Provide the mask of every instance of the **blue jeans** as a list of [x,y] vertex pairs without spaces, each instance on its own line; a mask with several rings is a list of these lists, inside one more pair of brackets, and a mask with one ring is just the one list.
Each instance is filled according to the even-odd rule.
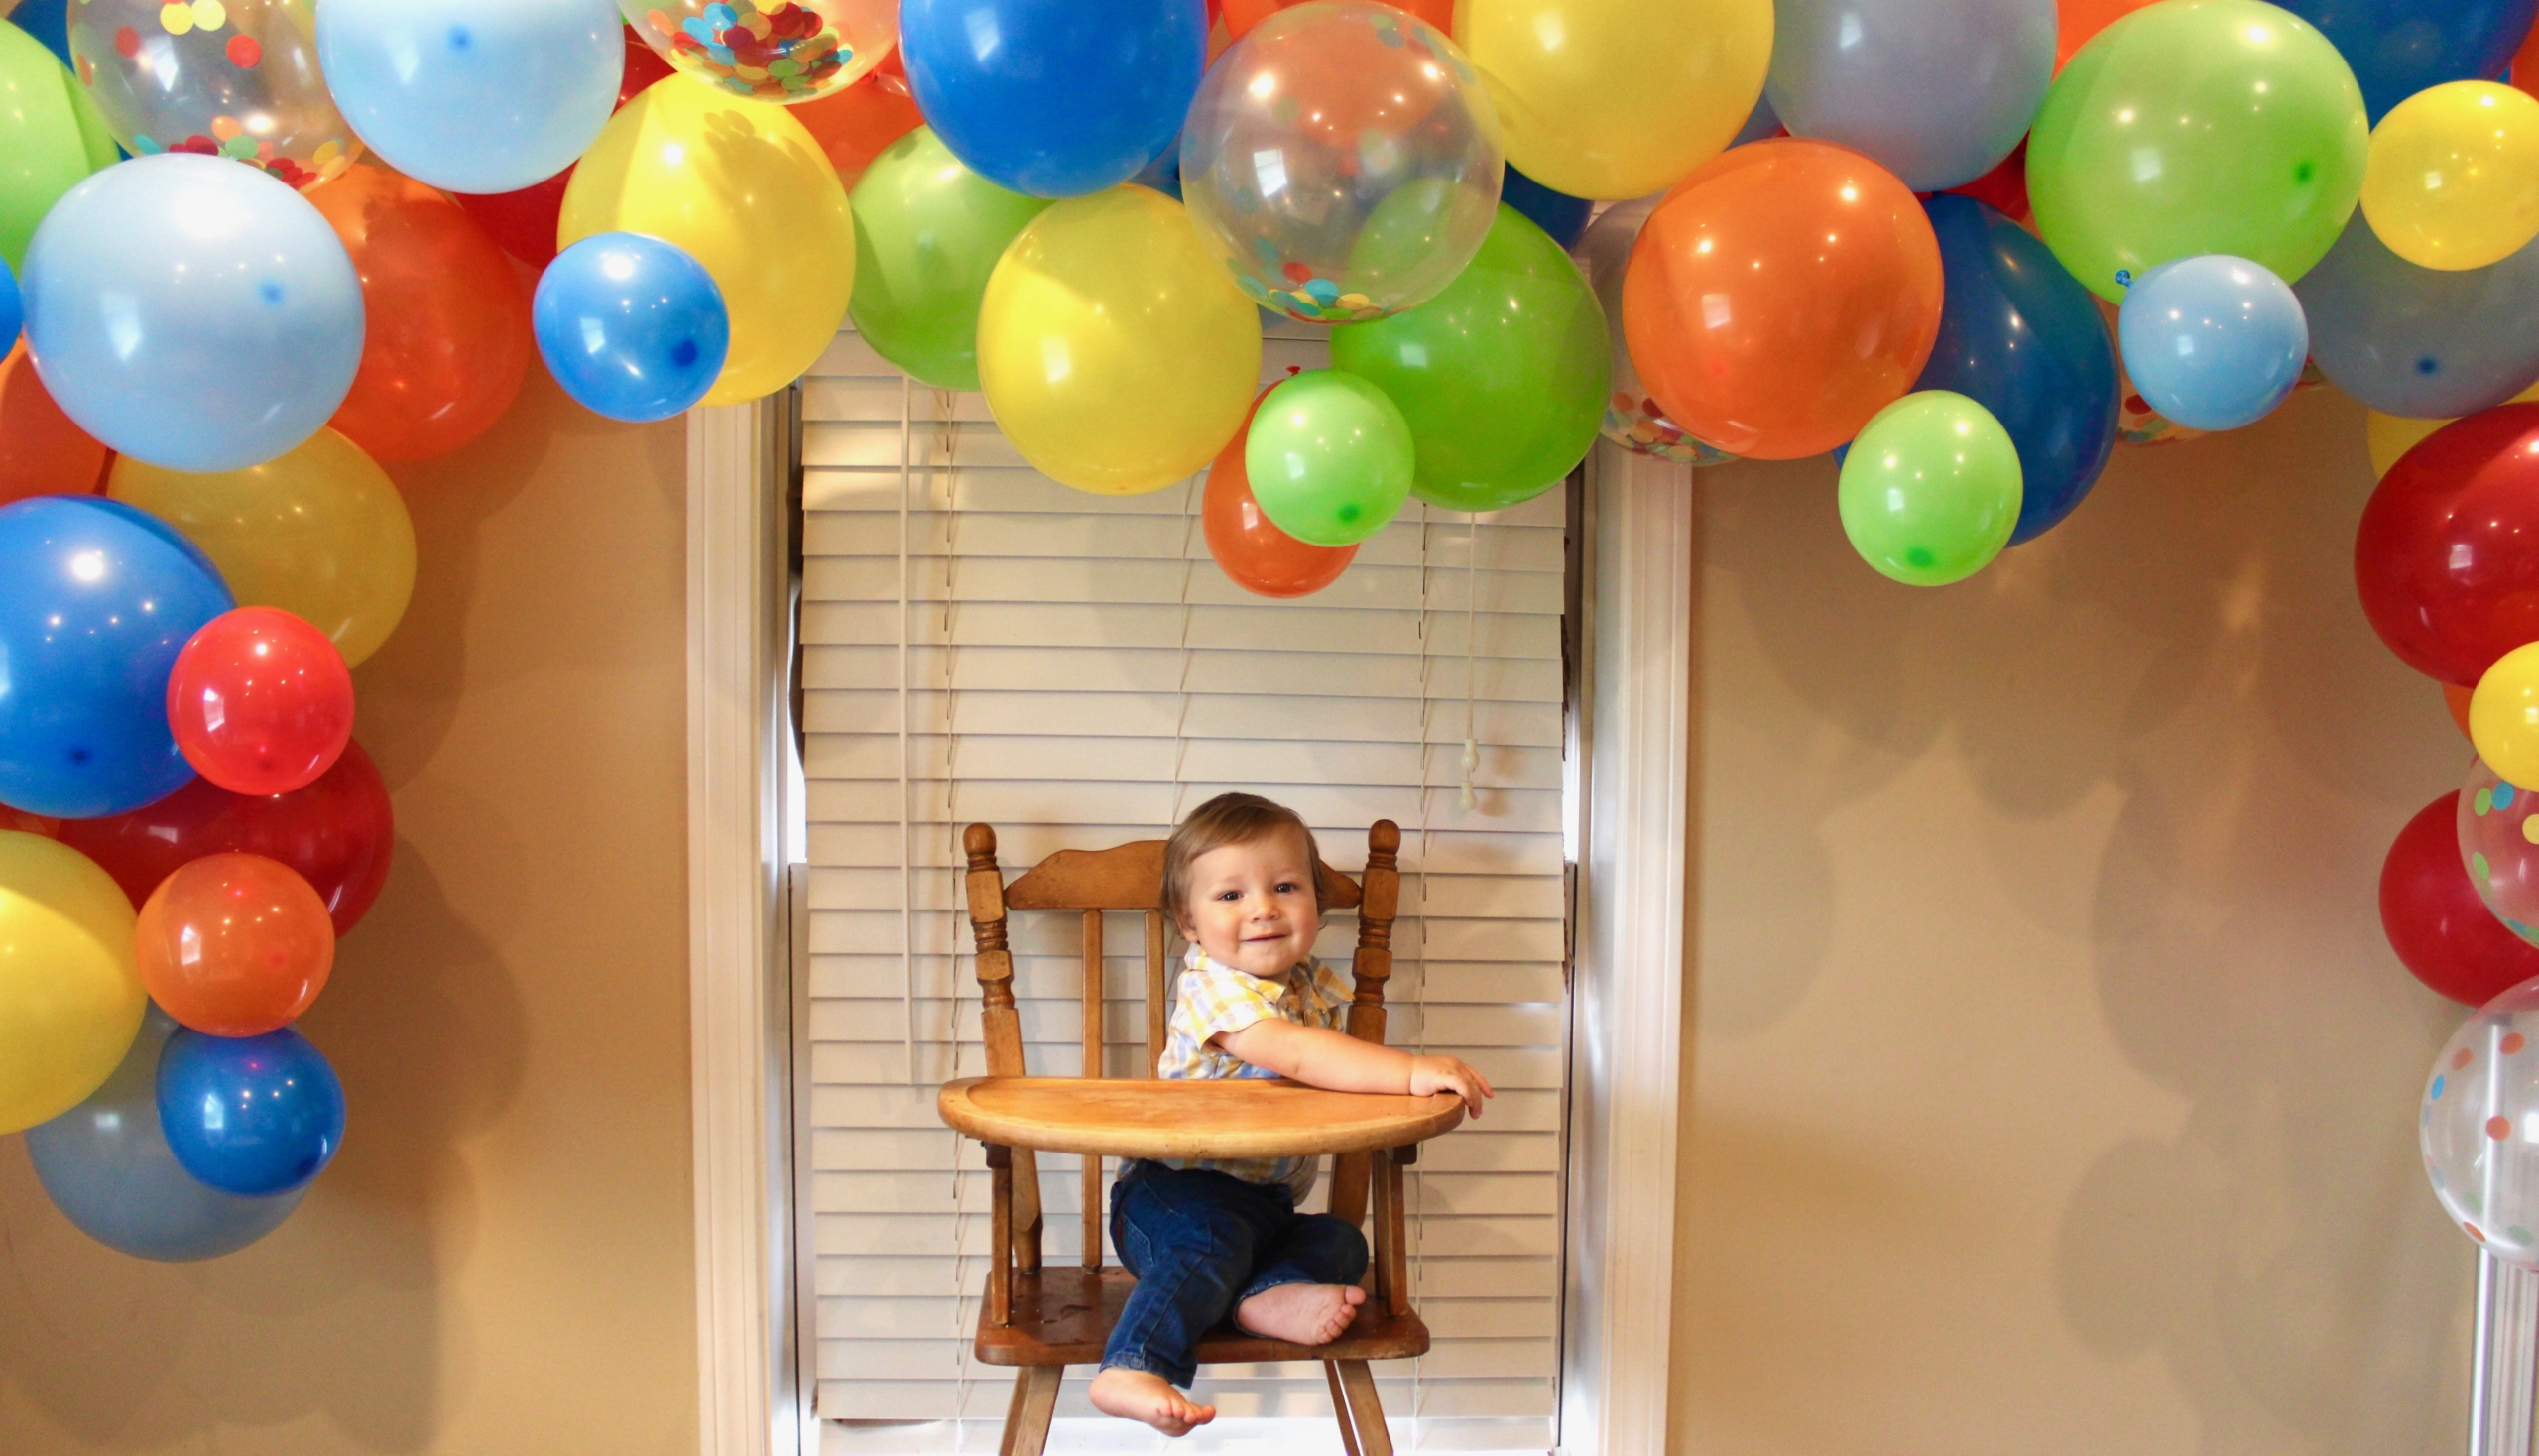
[[1186,1389],[1196,1374],[1194,1352],[1201,1336],[1229,1317],[1242,1301],[1272,1287],[1295,1282],[1354,1284],[1364,1276],[1369,1263],[1368,1245],[1359,1229],[1330,1214],[1298,1215],[1286,1184],[1254,1184],[1214,1170],[1177,1170],[1140,1159],[1128,1163],[1112,1188],[1111,1233],[1123,1263],[1139,1280],[1106,1344],[1102,1365],[1150,1372]]

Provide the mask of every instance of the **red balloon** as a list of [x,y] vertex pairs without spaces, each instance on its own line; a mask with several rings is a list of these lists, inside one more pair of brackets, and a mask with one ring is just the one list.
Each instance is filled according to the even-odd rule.
[[2539,638],[2539,403],[2504,405],[2447,425],[2411,448],[2383,476],[2363,511],[2354,551],[2358,586],[2365,615],[2388,647],[2413,667],[2441,681],[2472,688],[2499,656]]
[[2383,931],[2400,960],[2430,989],[2473,1008],[2482,1006],[2504,990],[2539,975],[2539,949],[2516,936],[2484,906],[2463,865],[2457,823],[2459,790],[2452,790],[2425,807],[2401,830],[2385,858],[2378,893]]
[[148,996],[180,1024],[205,1034],[230,1037],[257,1036],[293,1023],[315,1000],[330,975],[336,940],[324,907],[306,881],[287,866],[259,855],[233,853],[208,856],[184,865],[165,879],[140,910],[135,935],[136,963]]
[[201,776],[236,793],[259,795],[285,794],[313,783],[330,768],[350,740],[355,698],[348,667],[328,636],[300,617],[279,608],[252,606],[226,612],[203,625],[178,654],[169,681],[167,701],[171,728],[180,750]]
[[[573,170],[570,166],[555,176],[526,188],[500,194],[449,194],[502,250],[534,267],[543,268],[556,256],[562,198]],[[654,82],[673,73],[673,68],[629,29],[624,33],[625,62],[616,105],[620,107]]]
[[[1244,452],[1252,414],[1248,413],[1245,425],[1225,446],[1213,464],[1204,486],[1202,524],[1209,550],[1226,575],[1245,590],[1268,597],[1293,598],[1319,591],[1337,579],[1354,559],[1359,546],[1327,547],[1300,542],[1275,527],[1259,506],[1249,486]],[[1252,404],[1254,413],[1269,391],[1266,387]]]
[[60,822],[57,838],[94,860],[119,884],[138,910],[168,875],[194,859],[227,852],[254,853],[286,864],[306,880],[327,908],[338,937],[350,930],[372,907],[388,875],[394,842],[393,809],[380,772],[358,743],[351,743],[323,777],[301,790],[274,796],[241,796],[200,778],[155,804],[121,815]]

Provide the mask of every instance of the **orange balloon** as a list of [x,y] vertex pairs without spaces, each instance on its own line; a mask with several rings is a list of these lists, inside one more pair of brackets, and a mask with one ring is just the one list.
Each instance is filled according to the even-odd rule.
[[375,459],[392,463],[434,458],[462,447],[489,429],[516,398],[535,349],[529,298],[506,255],[465,211],[438,191],[377,166],[362,164],[305,194],[342,239],[360,276],[367,322],[362,357],[351,391],[329,424]]
[[2154,2],[2150,0],[2057,0],[2058,18],[2058,43],[2055,68],[2058,72],[2080,49],[2110,24]]
[[899,59],[896,50],[883,66],[861,80],[827,96],[787,108],[807,128],[824,151],[845,187],[851,189],[873,161],[895,141],[923,123],[923,116],[907,91],[905,81],[890,73]]
[[2469,716],[2471,701],[2474,695],[2474,688],[2448,683],[2441,684],[2446,706],[2453,720],[2465,738],[2471,738],[2474,744]]
[[1626,344],[1645,388],[1667,417],[1704,443],[1746,458],[1783,459],[1815,455],[1848,441],[1875,413],[1907,392],[1934,347],[1942,303],[1942,265],[1936,238],[1916,197],[1897,178],[1856,152],[1818,141],[1780,138],[1734,148],[1694,171],[1656,207],[1632,250],[1625,279],[1623,307]]
[[[1270,15],[1308,0],[1224,0],[1222,14],[1232,39],[1239,39]],[[1442,33],[1451,34],[1454,0],[1391,0],[1395,7],[1427,23]]]
[[152,999],[179,1023],[206,1034],[234,1037],[256,1035],[286,1026],[306,1010],[326,984],[334,955],[335,935],[325,907],[307,881],[290,867],[257,854],[224,853],[193,860],[169,875],[143,904],[136,929],[136,955],[143,984]]
[[36,495],[91,493],[99,487],[108,451],[66,417],[41,382],[22,338],[0,361],[0,504]]
[[1359,546],[1326,547],[1298,541],[1270,522],[1249,487],[1245,453],[1251,418],[1269,392],[1266,386],[1256,398],[1244,424],[1213,462],[1204,486],[1201,522],[1210,552],[1226,575],[1238,585],[1258,595],[1280,598],[1300,597],[1319,591],[1337,579],[1353,561]]

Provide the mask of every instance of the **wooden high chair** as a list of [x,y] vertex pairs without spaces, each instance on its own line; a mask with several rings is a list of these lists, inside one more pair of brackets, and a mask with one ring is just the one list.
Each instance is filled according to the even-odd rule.
[[[1041,1456],[1065,1366],[1096,1364],[1135,1279],[1126,1271],[1103,1268],[1104,1196],[1101,1156],[1246,1158],[1335,1153],[1329,1210],[1358,1225],[1374,1200],[1370,1297],[1338,1341],[1315,1347],[1260,1338],[1223,1325],[1200,1343],[1199,1364],[1295,1360],[1323,1363],[1349,1456],[1389,1456],[1392,1449],[1367,1362],[1425,1354],[1430,1334],[1408,1301],[1402,1176],[1420,1142],[1454,1128],[1464,1111],[1453,1094],[1415,1097],[1329,1092],[1281,1080],[1155,1080],[1167,1019],[1164,919],[1158,909],[1164,842],[1145,840],[1098,852],[1060,851],[1006,886],[990,826],[973,823],[965,832],[968,907],[976,942],[989,1076],[956,1080],[941,1088],[937,1109],[948,1126],[985,1144],[992,1180],[993,1255],[974,1351],[982,1364],[1019,1367],[999,1456]],[[1006,924],[1010,910],[1077,911],[1082,916],[1084,1076],[1064,1078],[1026,1075]],[[1364,886],[1324,864],[1315,866],[1323,909],[1360,910],[1348,1034],[1381,1044],[1398,887],[1399,828],[1388,819],[1372,826]],[[1102,1078],[1104,912],[1145,912],[1146,1058],[1140,1079]],[[1043,1269],[1036,1151],[1084,1154],[1081,1268]]]

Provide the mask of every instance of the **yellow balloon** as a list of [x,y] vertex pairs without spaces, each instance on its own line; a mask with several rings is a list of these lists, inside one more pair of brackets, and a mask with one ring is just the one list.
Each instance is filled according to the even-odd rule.
[[[2432,433],[2453,421],[2449,419],[2419,419],[2386,415],[2376,411],[2368,411],[2366,423],[2366,434],[2369,453],[2376,478],[2385,475],[2404,453]],[[2506,403],[2539,402],[2539,385],[2535,385]]]
[[407,508],[389,476],[356,445],[331,427],[275,460],[234,472],[199,474],[168,470],[128,456],[118,457],[109,475],[108,494],[163,519],[196,544],[213,560],[239,604],[277,607],[295,613],[329,635],[349,665],[361,663],[387,640],[408,608],[416,573],[416,540]]
[[2403,100],[2383,117],[2370,139],[2359,205],[2377,238],[2400,258],[2424,268],[2455,271],[2485,267],[2508,257],[2539,236],[2539,99],[2499,82],[2464,80],[2433,86]]
[[128,1050],[141,1025],[146,1000],[134,957],[135,911],[123,892],[101,868],[73,849],[37,834],[0,829],[0,1135],[21,1131],[69,1111],[102,1085]]
[[1770,0],[1456,0],[1452,35],[1484,76],[1502,124],[1507,161],[1545,186],[1573,195],[1614,200],[1634,198],[1669,186],[1729,144],[1761,94],[1773,50],[1773,14]]
[[763,397],[799,377],[826,349],[847,314],[857,252],[847,196],[824,151],[803,124],[779,105],[743,99],[683,73],[654,83],[614,115],[576,165],[561,206],[559,247],[611,230],[646,234],[670,242],[693,256],[720,288],[731,321],[726,365],[703,403],[732,404]]
[[977,356],[985,397],[1002,431],[1030,465],[1062,483],[1094,493],[1128,495],[1153,490],[1203,469],[1241,426],[1258,384],[1263,348],[1259,313],[1205,245],[1178,202],[1143,186],[1125,185],[1055,203],[1027,226],[1005,252],[988,281],[979,318]]
[[2497,660],[2479,680],[2469,708],[2470,735],[2479,757],[2498,775],[2511,785],[2539,785],[2539,642],[2518,647]]

